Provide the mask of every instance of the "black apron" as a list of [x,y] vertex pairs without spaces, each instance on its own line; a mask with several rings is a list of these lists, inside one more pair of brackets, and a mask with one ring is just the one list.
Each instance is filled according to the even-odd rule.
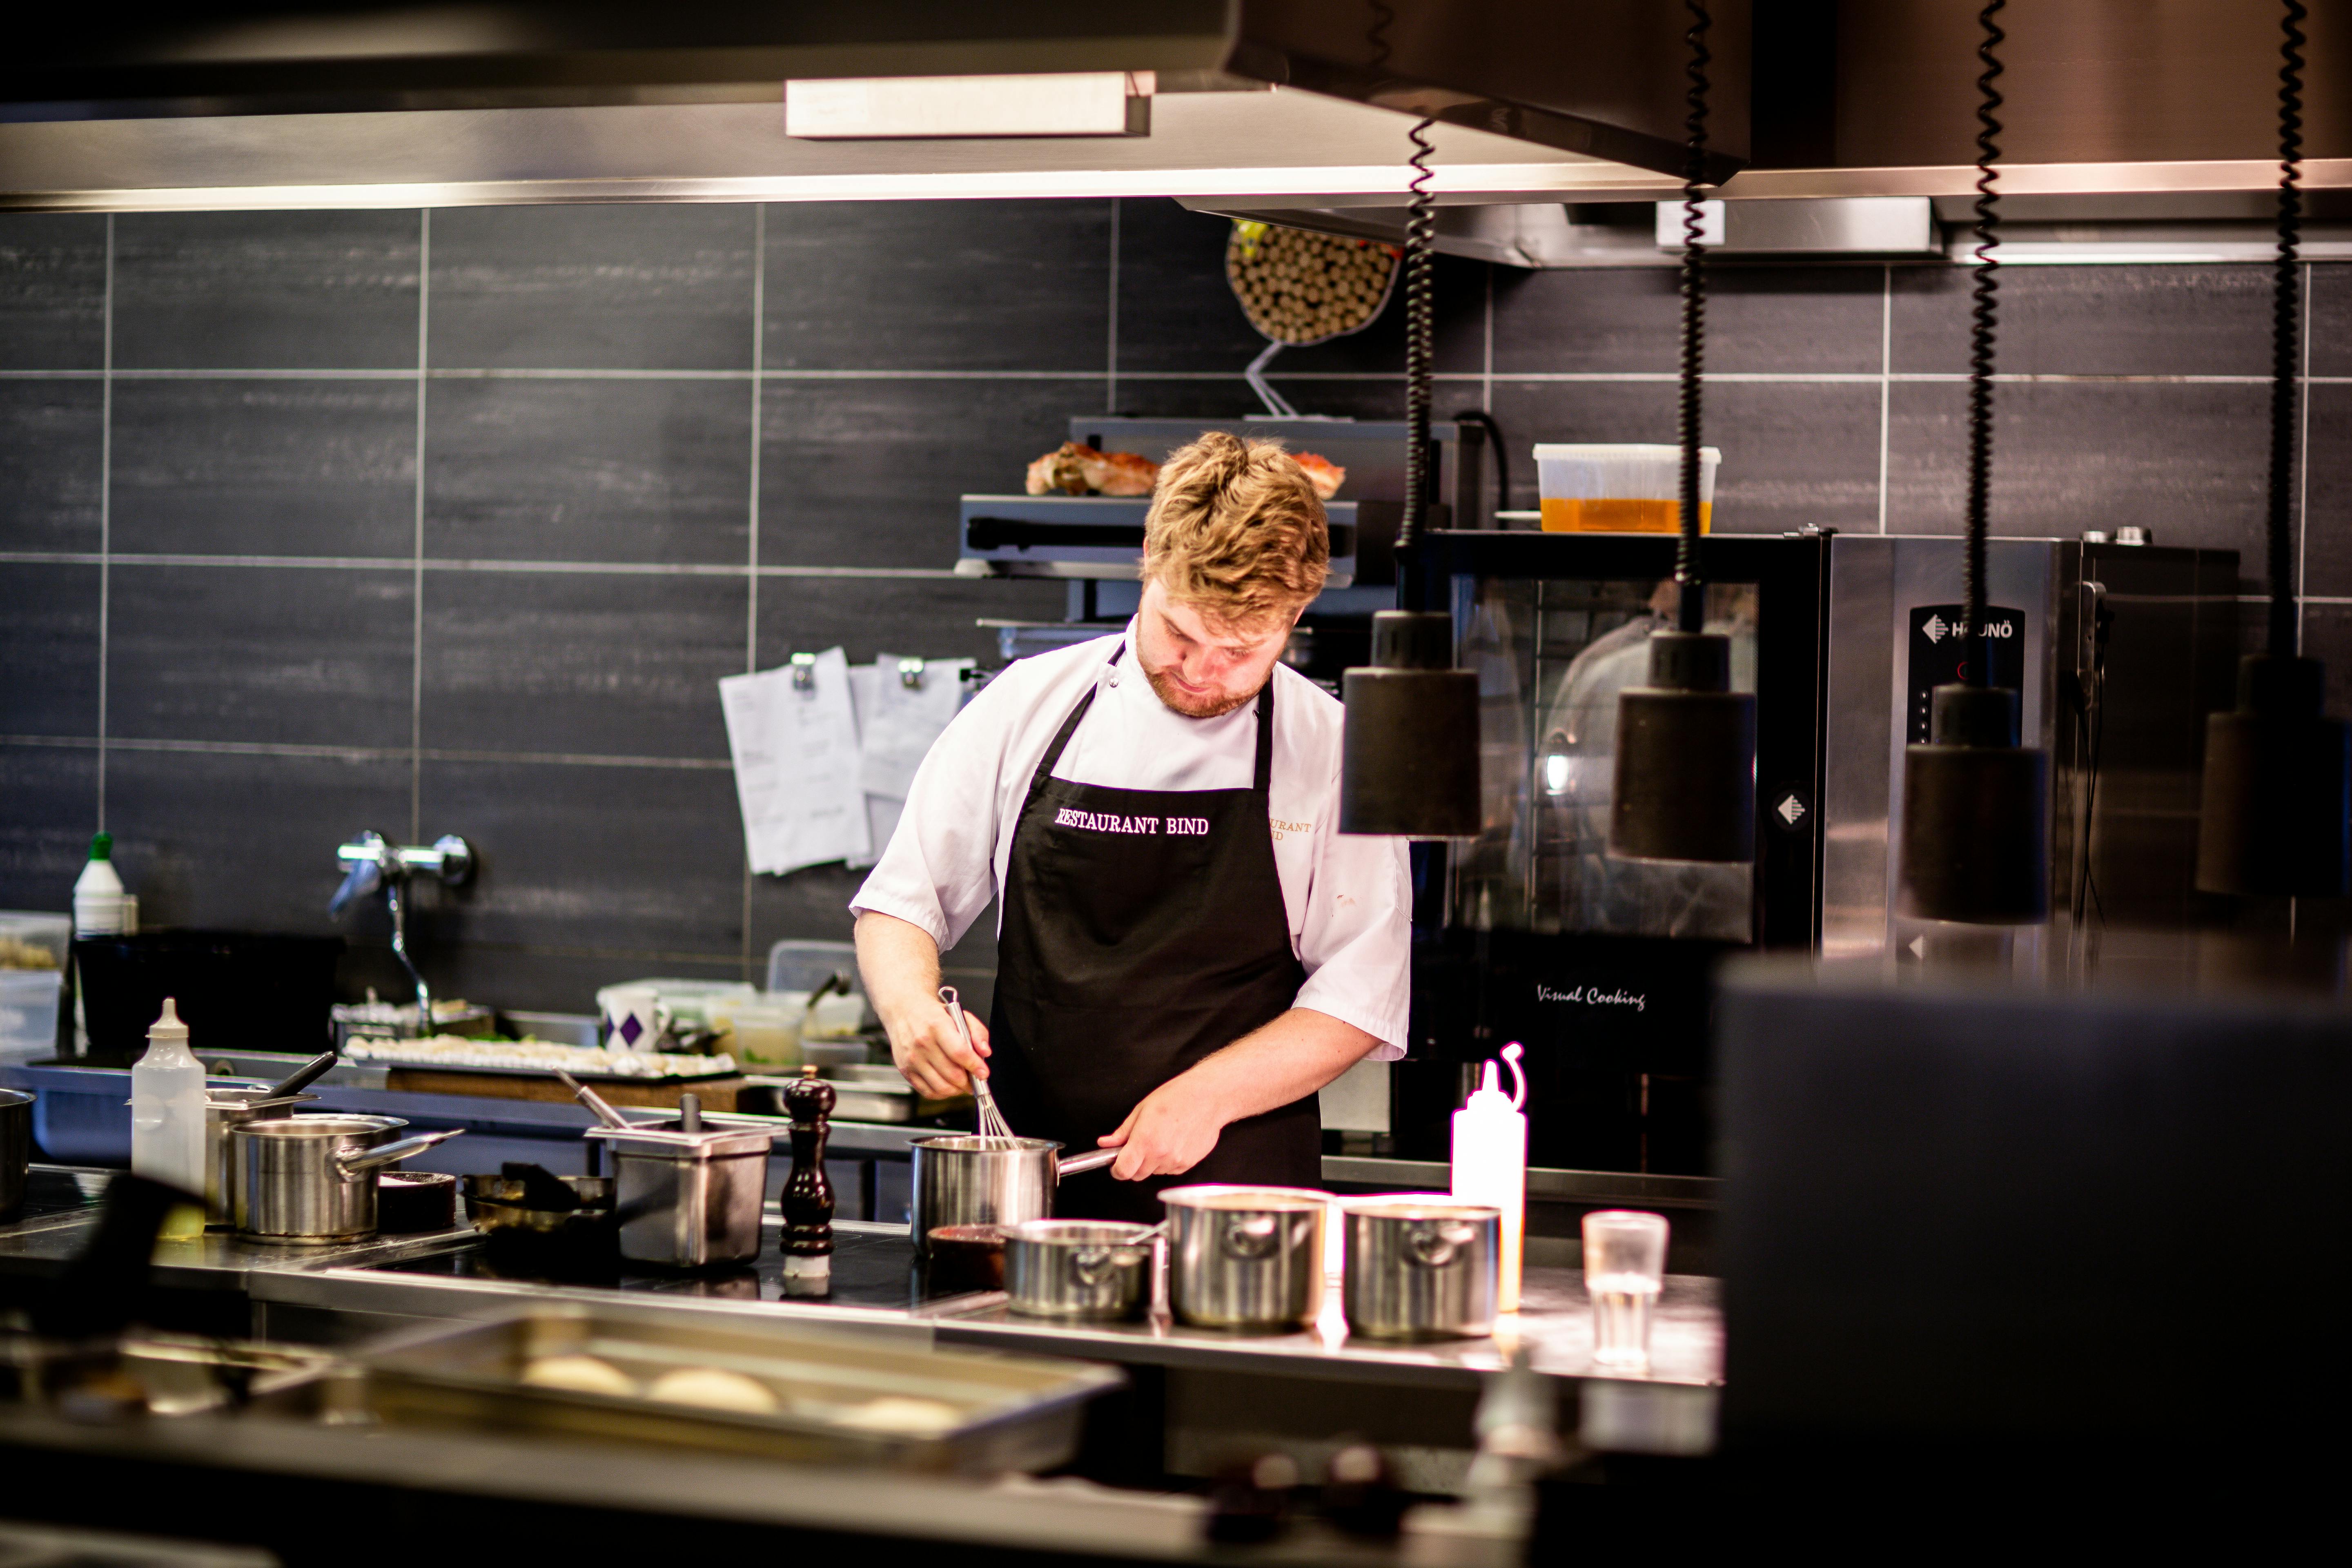
[[[991,1088],[1015,1132],[1060,1140],[1069,1154],[1093,1150],[1153,1089],[1290,1009],[1307,975],[1293,953],[1272,842],[1268,794],[1273,732],[1272,679],[1257,698],[1255,776],[1248,789],[1154,791],[1091,786],[1051,775],[1097,693],[1091,686],[1061,727],[1034,772],[1013,833],[1004,886],[998,974],[991,1019]],[[1160,1188],[1211,1181],[1319,1187],[1321,1140],[1318,1100],[1313,1095],[1226,1126],[1211,1154],[1182,1175],[1125,1183],[1100,1170],[1066,1179],[1055,1201],[1056,1215],[1159,1222]]]

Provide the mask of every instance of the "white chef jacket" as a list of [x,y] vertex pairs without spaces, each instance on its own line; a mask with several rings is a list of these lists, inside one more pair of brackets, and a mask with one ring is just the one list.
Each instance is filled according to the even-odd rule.
[[[895,916],[925,930],[942,951],[953,946],[1004,885],[1015,826],[1035,771],[1053,738],[1090,684],[1097,696],[1053,772],[1057,778],[1104,787],[1168,791],[1248,788],[1254,779],[1256,703],[1210,720],[1185,718],[1163,705],[1136,660],[1132,621],[1125,632],[1019,660],[997,676],[948,726],[921,763],[896,832],[850,907]],[[1295,1003],[1360,1028],[1380,1041],[1368,1059],[1394,1059],[1404,1055],[1409,994],[1411,893],[1403,841],[1338,833],[1343,708],[1335,699],[1287,667],[1276,664],[1269,790],[1272,843],[1294,953],[1308,975]]]

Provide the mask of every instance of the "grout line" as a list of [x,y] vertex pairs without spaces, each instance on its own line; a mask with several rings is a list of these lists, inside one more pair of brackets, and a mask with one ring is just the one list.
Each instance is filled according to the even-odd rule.
[[1880,395],[1878,531],[1883,536],[1887,533],[1890,479],[1892,362],[1891,353],[1892,290],[1893,268],[1885,268],[1882,300],[1882,362],[1879,379]]
[[425,571],[429,572],[667,576],[869,579],[874,580],[943,580],[962,575],[950,568],[898,568],[773,564],[748,567],[742,564],[523,560],[509,561],[397,557],[309,557],[71,552],[0,552],[0,564],[94,564],[118,566],[319,570]]
[[415,371],[415,480],[412,578],[412,707],[409,747],[411,806],[408,843],[421,843],[422,702],[423,696],[425,538],[426,499],[426,410],[429,362],[430,207],[419,210],[419,286],[417,313],[417,361]]
[[[764,367],[764,263],[766,204],[754,205],[752,286],[751,321],[751,417],[748,500],[747,602],[744,671],[756,671],[759,606],[762,419],[761,371]],[[752,909],[755,883],[747,844],[741,870],[739,947],[740,978],[751,981]]]
[[[268,756],[366,762],[402,762],[414,754],[408,746],[376,747],[292,742],[258,742],[158,738],[0,734],[0,745],[91,750],[102,746],[112,751],[204,754]],[[732,771],[730,758],[663,757],[613,754],[512,752],[428,747],[422,752],[424,759],[439,762],[518,763],[711,772]]]
[[1118,414],[1119,370],[1118,305],[1120,281],[1121,199],[1114,195],[1110,202],[1108,304],[1106,414]]
[[97,705],[96,831],[105,831],[107,821],[107,741],[110,714],[111,533],[110,530],[113,336],[115,292],[116,222],[114,215],[108,214],[105,227],[105,257],[102,303],[101,416],[100,510],[100,638]]

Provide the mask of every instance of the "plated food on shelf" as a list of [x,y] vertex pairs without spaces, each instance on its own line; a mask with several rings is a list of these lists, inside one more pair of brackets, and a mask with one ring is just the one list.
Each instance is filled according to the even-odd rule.
[[701,1078],[731,1074],[737,1064],[728,1055],[634,1051],[625,1048],[569,1046],[536,1039],[483,1039],[442,1036],[428,1039],[351,1039],[343,1048],[345,1060],[391,1066],[480,1071],[571,1072],[573,1076],[640,1079]]
[[[1142,455],[1128,452],[1105,452],[1083,443],[1066,442],[1028,465],[1024,491],[1033,496],[1061,494],[1076,496],[1147,497],[1152,493],[1160,465]],[[1319,500],[1331,500],[1346,479],[1346,469],[1313,452],[1292,454],[1307,474]]]

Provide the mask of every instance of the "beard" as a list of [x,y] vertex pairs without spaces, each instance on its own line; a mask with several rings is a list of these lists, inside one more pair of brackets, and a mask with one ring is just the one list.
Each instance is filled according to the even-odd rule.
[[1255,699],[1259,689],[1254,689],[1237,695],[1213,694],[1196,697],[1186,691],[1169,674],[1142,664],[1139,657],[1138,660],[1160,701],[1171,710],[1184,717],[1202,720],[1217,718],[1233,711]]

